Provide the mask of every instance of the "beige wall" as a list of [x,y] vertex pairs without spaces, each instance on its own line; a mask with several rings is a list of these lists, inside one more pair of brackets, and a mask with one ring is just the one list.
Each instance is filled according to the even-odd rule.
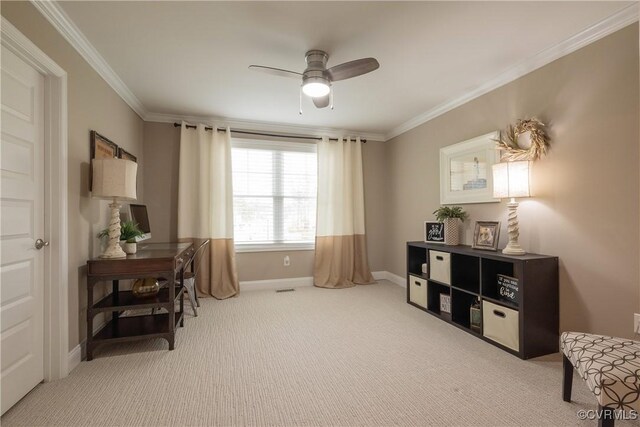
[[173,241],[177,240],[178,182],[179,150],[180,129],[173,126],[173,124],[144,122],[144,136],[143,151],[146,165],[143,179],[146,195],[145,201],[147,205],[152,237],[148,242],[162,242]]
[[[624,29],[397,137],[386,143],[389,181],[387,220],[387,270],[399,275],[405,275],[405,241],[422,239],[422,221],[433,218],[432,213],[439,205],[439,148],[502,128],[519,118],[536,116],[549,125],[552,141],[548,156],[535,164],[533,178],[535,197],[521,202],[519,212],[521,230],[520,241],[527,251],[559,256],[560,262],[561,330],[571,329],[631,337],[633,313],[639,311],[639,161],[639,105],[638,24]],[[466,244],[470,242],[473,222],[477,220],[502,220],[501,248],[506,244],[506,203],[464,205],[471,217],[465,224]]]
[[[69,248],[69,350],[73,349],[86,335],[86,273],[85,264],[88,258],[97,255],[100,248],[95,233],[108,225],[108,202],[90,199],[88,189],[89,159],[89,131],[95,130],[112,140],[117,144],[138,157],[140,168],[143,157],[142,148],[143,122],[108,85],[35,9],[29,2],[2,2],[1,14],[68,73],[68,204]],[[138,196],[142,197],[144,185],[139,177]],[[137,175],[142,178],[143,172],[141,168]]]
[[388,160],[386,156],[386,143],[369,141],[364,145],[363,154],[363,162],[365,205],[365,222],[369,263],[372,271],[385,271],[387,266],[386,258],[388,247],[386,240],[386,230],[388,226],[388,221],[386,214],[388,207],[388,181],[387,176]]
[[[144,126],[144,151],[145,165],[144,184],[146,192],[145,202],[148,206],[153,238],[151,241],[168,241],[177,239],[177,203],[180,130],[169,123],[156,123],[146,122]],[[380,142],[370,141],[364,145],[363,154],[365,181],[366,222],[370,265],[373,271],[384,269],[384,244],[381,240],[384,232],[384,199],[381,195],[386,182],[383,177],[384,165],[384,144]],[[245,281],[305,277],[312,276],[314,251],[301,251],[237,253],[237,264],[239,279]],[[290,267],[283,266],[284,256],[290,256]]]

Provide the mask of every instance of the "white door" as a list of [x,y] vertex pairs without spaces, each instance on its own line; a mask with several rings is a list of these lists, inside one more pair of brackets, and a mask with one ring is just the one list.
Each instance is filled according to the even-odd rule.
[[43,304],[44,252],[47,248],[36,249],[36,240],[44,236],[44,79],[42,75],[2,45],[0,66],[1,76],[0,201],[0,318],[1,412],[5,412],[44,379]]

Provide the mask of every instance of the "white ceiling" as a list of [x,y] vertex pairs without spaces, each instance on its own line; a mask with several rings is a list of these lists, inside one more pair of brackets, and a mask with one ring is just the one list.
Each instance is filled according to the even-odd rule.
[[[149,112],[177,115],[210,117],[351,130],[372,133],[387,134],[411,119],[465,94],[544,50],[555,46],[627,6],[629,2],[249,2],[108,2],[75,1],[60,3],[65,12]],[[305,66],[304,53],[313,47],[329,52],[329,66],[364,57],[376,57],[381,65],[378,71],[334,84],[335,109],[317,110],[308,98],[303,99],[303,116],[298,115],[299,82],[247,70],[252,63],[302,72]]]

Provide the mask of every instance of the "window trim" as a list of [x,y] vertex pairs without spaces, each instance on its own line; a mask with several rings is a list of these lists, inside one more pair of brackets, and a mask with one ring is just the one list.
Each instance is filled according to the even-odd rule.
[[[317,153],[317,144],[314,142],[301,142],[279,141],[238,138],[232,139],[232,148],[261,149],[272,151],[277,150],[299,152],[308,152]],[[315,236],[313,242],[288,242],[256,243],[240,243],[234,241],[235,253],[267,252],[306,251],[315,250]],[[275,199],[275,195],[269,197]],[[277,238],[282,236],[273,236]]]
[[301,251],[311,251],[315,250],[315,243],[304,243],[265,243],[261,244],[249,243],[239,243],[235,244],[235,252],[238,253],[267,252],[278,252]]

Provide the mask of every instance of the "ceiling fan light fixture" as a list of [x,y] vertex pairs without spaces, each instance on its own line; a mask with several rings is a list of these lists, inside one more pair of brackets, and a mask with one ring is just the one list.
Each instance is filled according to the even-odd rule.
[[330,106],[333,110],[333,97],[332,84],[335,82],[353,78],[377,70],[380,65],[376,59],[371,57],[359,59],[347,62],[327,68],[327,63],[329,56],[325,51],[315,49],[308,51],[305,55],[305,60],[307,67],[302,73],[273,67],[258,65],[249,65],[250,69],[278,76],[298,79],[302,76],[302,83],[299,90],[300,100],[300,107],[302,104],[302,94],[311,97],[314,105],[318,108],[324,108]]
[[302,89],[305,95],[309,96],[313,98],[326,96],[330,91],[330,87],[329,83],[326,79],[319,77],[310,77],[304,81]]

